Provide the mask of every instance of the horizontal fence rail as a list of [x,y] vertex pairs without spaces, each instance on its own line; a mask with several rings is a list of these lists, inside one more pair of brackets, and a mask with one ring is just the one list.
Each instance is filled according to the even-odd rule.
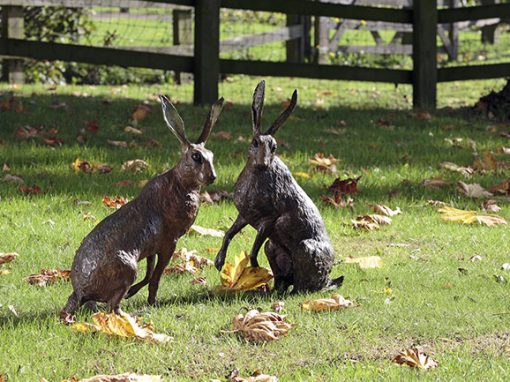
[[[194,23],[190,11],[183,11],[182,17],[188,17],[190,28],[194,28],[190,40],[169,47],[133,47],[111,48],[47,42],[29,41],[23,38],[23,31],[16,27],[23,18],[23,6],[53,6],[76,7],[104,6],[103,2],[96,0],[0,0],[2,11],[2,34],[0,40],[0,56],[7,57],[8,69],[19,70],[20,59],[57,60],[103,65],[116,65],[124,67],[138,67],[194,73],[194,102],[198,104],[211,103],[218,97],[218,83],[220,74],[241,74],[263,76],[275,76],[413,84],[413,105],[418,108],[434,108],[436,104],[436,83],[441,82],[510,77],[510,63],[437,68],[436,52],[453,49],[441,25],[455,23],[462,25],[475,21],[479,25],[493,25],[503,18],[510,18],[510,3],[502,4],[438,9],[438,0],[401,0],[408,8],[399,9],[369,6],[371,0],[360,0],[358,5],[346,5],[316,1],[288,0],[110,0],[107,7],[171,7],[175,9],[194,9]],[[413,70],[393,69],[382,69],[313,63],[305,63],[296,48],[296,41],[306,38],[306,32],[302,25],[291,20],[304,16],[333,17],[345,20],[346,28],[362,20],[371,32],[390,28],[400,33],[412,34],[411,45],[402,45],[399,54],[413,54]],[[219,12],[221,8],[283,13],[287,15],[287,26],[273,30],[221,41],[219,36],[220,24]],[[221,53],[269,42],[285,42],[287,49],[287,62],[279,62],[255,60],[219,59]],[[395,53],[392,44],[369,46],[368,53]],[[363,47],[350,45],[342,46],[336,40],[338,52],[356,52]],[[441,6],[451,4],[455,0],[439,0]],[[378,0],[382,4],[392,5],[394,0]],[[444,44],[444,48],[436,46],[438,37]]]

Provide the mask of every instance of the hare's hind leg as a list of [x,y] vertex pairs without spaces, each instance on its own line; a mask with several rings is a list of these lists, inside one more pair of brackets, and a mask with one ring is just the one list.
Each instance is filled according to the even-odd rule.
[[158,257],[158,262],[149,283],[149,290],[148,303],[153,306],[156,302],[156,297],[161,277],[165,268],[168,264],[175,250],[175,243],[164,250],[159,252]]
[[284,293],[288,290],[289,286],[293,284],[292,261],[290,254],[287,249],[270,239],[266,243],[264,249],[274,276],[274,289],[279,293]]
[[147,267],[146,274],[143,280],[142,280],[138,283],[130,287],[129,291],[128,292],[125,297],[125,298],[129,298],[136,294],[139,290],[149,283],[153,273],[156,255],[152,255],[152,256],[147,257]]
[[315,291],[320,290],[329,285],[329,274],[332,268],[333,262],[333,256],[330,249],[321,242],[313,239],[307,239],[299,243],[296,253],[292,253],[293,263],[294,284],[293,293],[297,293],[307,291]]

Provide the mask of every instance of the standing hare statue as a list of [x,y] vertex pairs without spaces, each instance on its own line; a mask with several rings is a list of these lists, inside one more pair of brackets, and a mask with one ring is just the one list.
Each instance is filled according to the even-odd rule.
[[236,220],[226,234],[215,261],[216,269],[221,270],[225,262],[228,247],[232,238],[248,224],[257,229],[257,234],[250,255],[251,266],[258,266],[257,256],[262,244],[269,238],[265,246],[265,251],[274,276],[275,289],[280,293],[286,292],[292,284],[292,293],[317,290],[342,285],[343,276],[333,280],[328,277],[334,263],[334,253],[324,223],[316,206],[294,179],[288,168],[276,155],[276,141],[273,136],[288,118],[297,104],[297,91],[294,91],[289,105],[265,133],[261,133],[261,120],[264,100],[265,82],[257,84],[253,97],[252,111],[253,139],[248,151],[248,160],[235,185],[234,200],[239,214]]
[[[155,304],[159,282],[163,272],[174,252],[178,239],[186,233],[195,220],[199,206],[199,194],[201,186],[211,184],[216,178],[213,162],[213,153],[204,147],[211,131],[223,107],[223,98],[219,99],[211,108],[201,134],[196,143],[191,143],[186,136],[182,119],[167,97],[160,96],[164,118],[168,127],[181,143],[181,158],[173,168],[149,181],[137,197],[100,222],[85,238],[77,251],[72,265],[71,280],[74,289],[61,313],[61,318],[66,319],[83,303],[107,302],[111,311],[120,313],[120,303],[123,298],[132,296],[145,285],[149,284],[148,304]],[[147,257],[147,270],[144,280],[131,287],[136,278],[138,262]],[[157,266],[154,268],[156,254],[158,258]]]

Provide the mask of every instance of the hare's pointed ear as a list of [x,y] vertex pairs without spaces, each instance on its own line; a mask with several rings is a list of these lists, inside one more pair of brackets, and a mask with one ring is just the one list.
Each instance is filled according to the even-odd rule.
[[265,82],[263,79],[257,86],[254,92],[253,96],[252,111],[252,115],[253,135],[255,136],[260,135],[261,131],[260,128],[263,109],[265,88]]
[[222,97],[216,101],[212,106],[209,112],[201,134],[199,138],[197,139],[196,144],[206,143],[211,131],[215,124],[223,108],[224,104],[224,98]]
[[286,109],[282,112],[267,131],[265,134],[268,135],[274,135],[276,132],[285,122],[287,120],[294,109],[297,103],[297,98],[298,94],[296,89],[292,95],[290,102]]
[[168,98],[168,97],[161,95],[159,97],[162,105],[163,117],[167,125],[170,130],[177,138],[180,142],[182,146],[189,146],[190,143],[185,134],[184,127],[184,122],[175,108]]

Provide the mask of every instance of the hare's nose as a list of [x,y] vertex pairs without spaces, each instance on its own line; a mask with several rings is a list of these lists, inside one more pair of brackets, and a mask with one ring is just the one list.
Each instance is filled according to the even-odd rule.
[[211,182],[215,180],[216,180],[217,177],[216,174],[212,174],[210,177]]

